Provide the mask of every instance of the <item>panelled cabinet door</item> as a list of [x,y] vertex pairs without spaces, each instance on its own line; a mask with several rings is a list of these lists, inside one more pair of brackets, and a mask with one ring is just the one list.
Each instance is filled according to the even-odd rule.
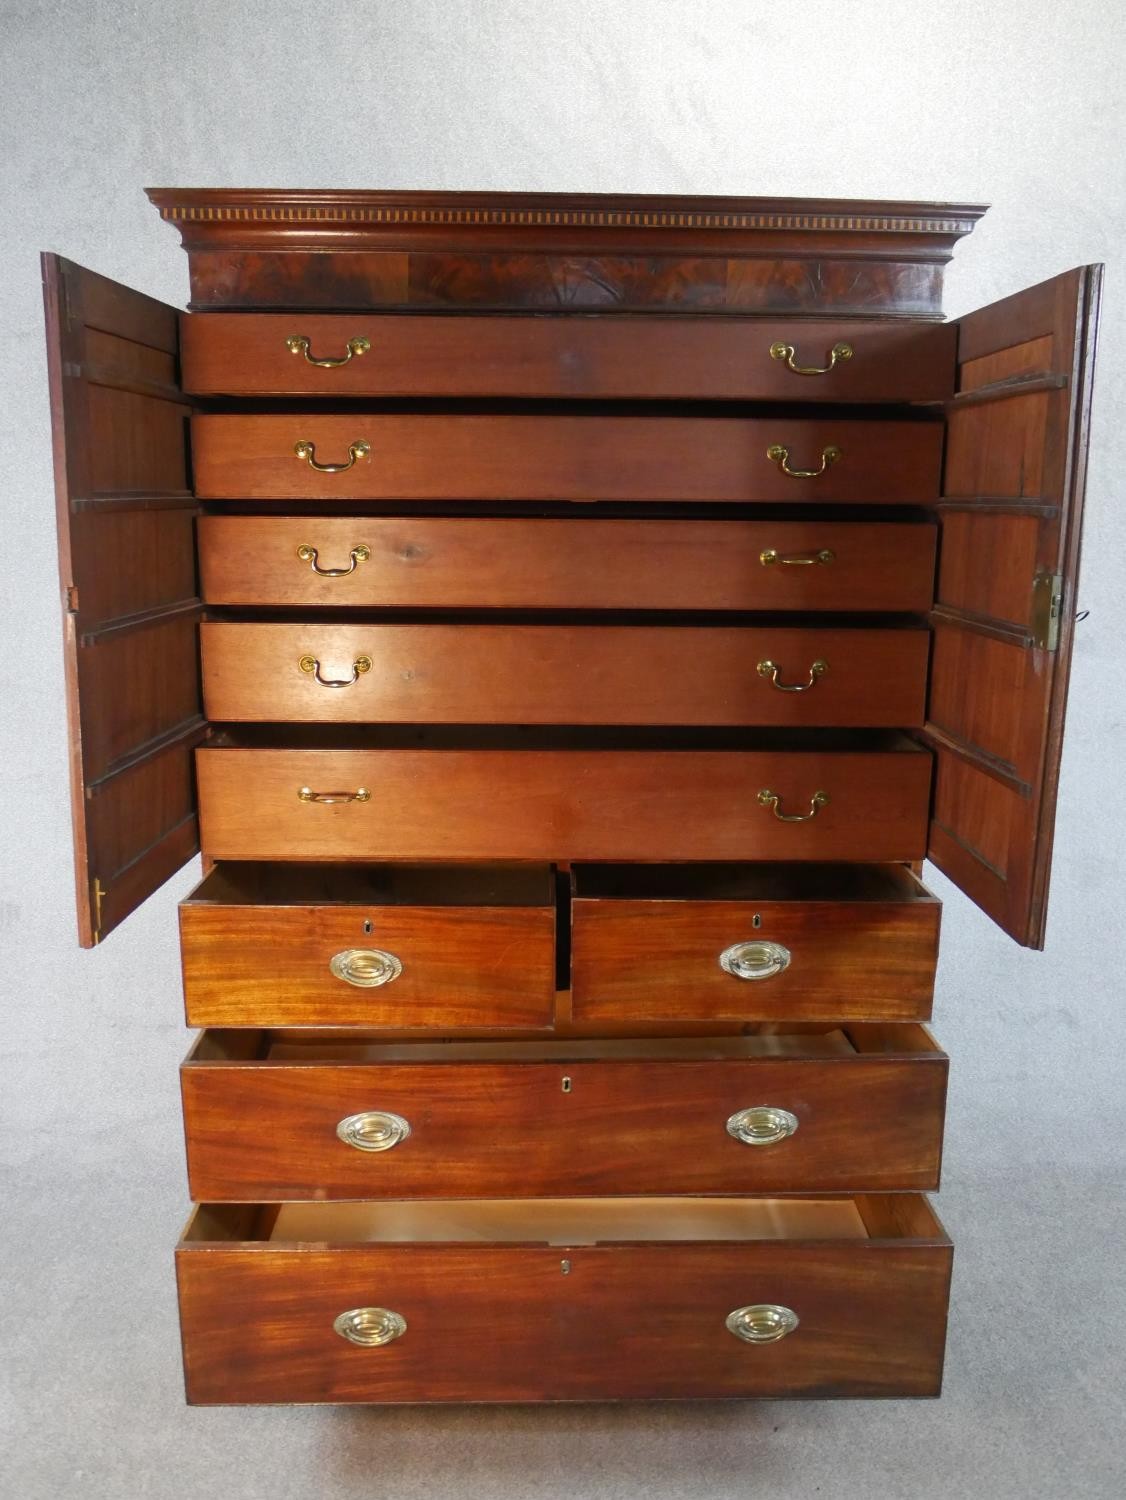
[[1102,267],[1076,269],[967,316],[959,322],[957,392],[950,406],[944,479],[927,737],[937,757],[929,857],[1021,945],[1042,948],[1076,592],[1092,371]]
[[82,946],[92,946],[182,865],[199,847],[191,753],[203,734],[197,644],[198,599],[187,428],[190,410],[178,386],[177,311],[158,302],[48,253],[43,258],[65,651],[79,931]]

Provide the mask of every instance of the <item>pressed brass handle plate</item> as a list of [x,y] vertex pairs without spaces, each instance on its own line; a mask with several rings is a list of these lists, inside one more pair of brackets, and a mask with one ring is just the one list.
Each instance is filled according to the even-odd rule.
[[329,967],[333,976],[357,987],[377,987],[390,983],[402,973],[403,966],[398,957],[384,950],[372,949],[345,949],[330,958]]
[[755,1106],[733,1113],[726,1123],[726,1132],[736,1140],[748,1146],[766,1146],[776,1144],[794,1135],[800,1125],[797,1117],[789,1111],[773,1106]]
[[311,468],[320,473],[337,473],[344,472],[352,468],[358,460],[367,457],[370,452],[370,444],[363,440],[358,440],[350,444],[348,449],[349,457],[347,461],[342,463],[320,463],[315,456],[315,445],[312,441],[300,440],[294,446],[294,454],[300,460],[306,461]]
[[346,568],[321,568],[318,562],[318,549],[310,544],[300,544],[296,550],[299,559],[310,564],[311,570],[320,576],[332,578],[346,576],[354,572],[358,564],[369,560],[371,552],[367,545],[361,543],[350,549],[350,565]]
[[793,1332],[799,1325],[799,1318],[794,1311],[784,1306],[775,1304],[756,1304],[735,1309],[726,1318],[726,1327],[734,1336],[747,1343],[762,1344],[776,1342]]
[[769,678],[772,686],[781,692],[797,693],[806,692],[815,686],[817,682],[828,670],[828,663],[822,659],[815,660],[810,666],[808,681],[804,683],[784,684],[779,679],[783,667],[769,659],[758,662],[757,669],[759,675]]
[[371,799],[371,790],[361,787],[353,791],[318,792],[308,787],[300,787],[297,792],[298,798],[304,802],[326,805],[355,802],[366,802]]
[[336,1134],[341,1141],[358,1150],[373,1153],[389,1150],[408,1138],[411,1133],[410,1123],[404,1118],[392,1112],[368,1111],[351,1115],[340,1121],[337,1127]]
[[823,366],[801,366],[796,363],[796,350],[793,345],[782,342],[776,342],[770,346],[770,358],[785,361],[786,367],[795,374],[806,376],[814,376],[829,373],[838,363],[851,359],[854,351],[849,343],[837,342],[828,353],[828,363]]
[[741,980],[756,981],[767,979],[785,970],[791,962],[791,951],[781,944],[765,940],[752,940],[734,944],[723,951],[719,957],[719,964],[724,971]]
[[835,560],[835,553],[829,549],[806,552],[780,553],[775,549],[769,548],[760,553],[760,563],[765,566],[775,565],[794,566],[828,565]]
[[819,477],[841,458],[842,453],[836,445],[827,445],[822,449],[820,466],[816,469],[805,469],[791,468],[789,464],[789,449],[782,445],[774,444],[767,449],[767,458],[778,465],[782,473],[790,477],[802,479]]
[[810,809],[808,813],[796,814],[788,814],[781,811],[781,795],[764,788],[756,795],[759,804],[772,810],[774,817],[780,821],[798,823],[812,820],[822,808],[830,802],[829,794],[821,790],[815,791],[810,800]]
[[333,1329],[339,1336],[356,1345],[370,1347],[386,1345],[401,1337],[407,1330],[406,1320],[401,1314],[388,1309],[376,1307],[363,1307],[348,1310],[337,1316],[333,1323]]
[[320,368],[336,368],[347,364],[355,357],[360,357],[370,350],[370,341],[363,337],[356,337],[349,340],[346,346],[346,352],[342,357],[318,358],[310,353],[310,340],[304,335],[293,335],[286,338],[286,347],[294,356],[303,356],[306,362]]
[[298,666],[302,673],[312,675],[317,684],[326,688],[339,689],[351,686],[364,674],[371,670],[373,663],[369,656],[363,655],[355,658],[352,664],[352,675],[345,679],[325,679],[320,674],[320,661],[313,656],[307,655],[300,658]]

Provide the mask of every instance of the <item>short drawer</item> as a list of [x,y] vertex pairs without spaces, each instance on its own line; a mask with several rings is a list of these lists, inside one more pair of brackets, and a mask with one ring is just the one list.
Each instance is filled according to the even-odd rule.
[[220,864],[179,906],[186,1021],[193,1026],[371,1026],[398,1030],[458,1028],[546,1028],[552,1024],[555,992],[554,877],[546,867],[426,867],[373,865],[360,869],[291,865],[284,867]]
[[930,636],[926,628],[755,627],[492,624],[293,624],[208,621],[200,626],[205,712],[212,721],[587,725],[778,725],[911,728],[923,724]]
[[953,394],[954,326],[922,323],[774,321],[681,317],[408,316],[300,313],[182,315],[181,358],[184,390],[197,394],[516,398],[762,399],[819,402],[943,400]]
[[210,514],[197,521],[202,594],[209,604],[338,607],[823,611],[927,613],[933,602],[936,531],[932,524],[865,522],[567,518],[259,516]]
[[777,1027],[730,1037],[400,1045],[288,1032],[209,1031],[199,1039],[181,1071],[190,1192],[199,1201],[632,1194],[721,1194],[938,1188],[948,1060],[921,1026]]
[[202,499],[286,500],[509,501],[841,502],[926,505],[937,500],[944,430],[940,422],[918,419],[865,420],[851,417],[794,417],[384,413],[204,414],[191,419],[195,493]]
[[927,1397],[940,1393],[952,1247],[926,1199],[910,1194],[829,1199],[593,1199],[350,1204],[304,1203],[274,1208],[204,1204],[195,1211],[176,1253],[187,1394],[190,1403],[538,1401],[729,1397]]
[[[201,747],[196,754],[202,845],[217,860],[726,860],[914,860],[925,854],[931,768],[930,754],[905,738],[887,735],[884,748],[659,749],[535,748],[532,732],[518,738],[527,748],[463,748],[468,736],[392,728],[362,732],[334,729],[333,736],[355,734],[389,748],[261,748],[238,741]],[[391,743],[444,744],[442,748],[390,748]],[[694,742],[723,732],[685,731]],[[781,731],[746,732],[771,738]]]
[[708,1019],[825,1020],[837,1018],[895,1021],[927,1019],[932,1009],[941,904],[904,866],[603,866],[578,866],[572,873],[572,1006],[576,1023],[635,1022],[693,1018]]

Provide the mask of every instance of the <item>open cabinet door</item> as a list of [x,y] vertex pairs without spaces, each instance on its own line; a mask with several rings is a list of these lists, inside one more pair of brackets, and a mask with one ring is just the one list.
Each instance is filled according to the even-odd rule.
[[1075,605],[1090,398],[1101,267],[1079,268],[960,319],[956,394],[949,408],[935,609],[932,613],[933,655],[926,735],[937,759],[929,858],[1020,944],[1042,948]]
[[187,426],[189,409],[178,386],[177,312],[171,308],[50,254],[42,256],[52,409],[60,570],[63,601],[72,798],[80,943],[92,947],[199,849],[192,748],[204,736],[196,629],[201,607],[197,588]]

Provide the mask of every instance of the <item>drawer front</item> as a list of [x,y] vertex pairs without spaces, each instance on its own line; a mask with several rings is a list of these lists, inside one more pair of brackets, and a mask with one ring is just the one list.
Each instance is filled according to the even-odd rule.
[[335,315],[300,312],[280,314],[213,314],[181,317],[181,355],[184,390],[197,394],[513,398],[730,398],[814,402],[944,400],[953,394],[954,330],[952,325],[739,320],[599,316],[594,318]]
[[[196,751],[202,846],[213,860],[346,859],[827,860],[911,861],[925,856],[931,760],[920,751],[852,751],[300,750],[211,747]],[[309,796],[334,798],[330,804],[308,800]]]
[[[572,1006],[576,1022],[749,1019],[806,1020],[845,1019],[912,1020],[930,1017],[941,919],[938,902],[824,901],[707,901],[589,900],[578,897],[572,903]],[[742,944],[767,946],[748,954],[743,974],[725,969],[720,960]]]
[[202,499],[395,500],[548,501],[552,500],[837,502],[929,504],[938,499],[943,424],[919,420],[864,421],[849,418],[518,415],[363,414],[309,415],[201,415],[192,418],[192,445],[196,495]]
[[212,621],[201,626],[205,713],[214,721],[308,721],[384,723],[509,724],[911,727],[923,724],[929,643],[926,630],[492,625],[291,625]]
[[[179,1250],[177,1260],[187,1393],[192,1403],[524,1401],[762,1396],[935,1397],[941,1384],[951,1253],[948,1244],[861,1241],[826,1244],[683,1244],[590,1246],[402,1245],[331,1248],[243,1248],[219,1242]],[[339,1315],[375,1301],[402,1320],[400,1336],[376,1348],[355,1346],[333,1328]],[[798,1327],[773,1343],[748,1343],[728,1330],[727,1319],[737,1310],[754,1305],[780,1306],[797,1314]]]
[[203,600],[216,605],[290,605],[340,607],[491,608],[927,612],[932,606],[936,531],[931,525],[862,522],[530,519],[524,518],[310,518],[209,515],[197,520]]
[[[555,937],[553,908],[428,908],[361,906],[230,906],[183,903],[180,908],[181,953],[187,1024],[194,1026],[360,1026],[428,1030],[448,1028],[546,1028],[552,1025],[555,990]],[[370,979],[394,971],[391,978],[375,984]]]
[[[911,1055],[697,1061],[366,1063],[257,1061],[184,1063],[181,1074],[191,1196],[198,1201],[272,1201],[320,1198],[526,1196],[557,1194],[712,1194],[937,1188],[942,1138],[947,1059],[933,1051]],[[410,1133],[387,1149],[371,1150],[339,1138],[341,1123],[367,1113],[381,1139],[387,1113],[405,1121]],[[750,1109],[769,1137],[768,1111],[783,1111],[774,1141],[745,1143],[735,1132]]]

